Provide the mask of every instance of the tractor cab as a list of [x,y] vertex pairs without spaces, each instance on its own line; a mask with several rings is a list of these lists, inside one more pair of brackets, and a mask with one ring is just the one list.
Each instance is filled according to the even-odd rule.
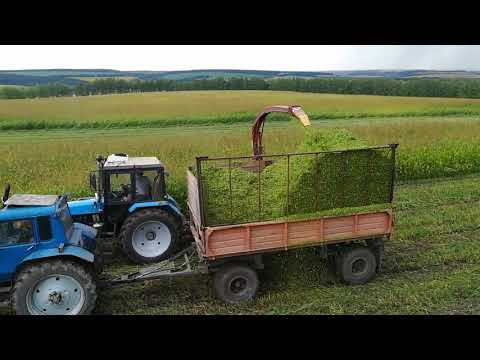
[[121,218],[125,217],[130,207],[135,204],[156,201],[164,201],[169,198],[166,191],[165,178],[166,172],[163,164],[157,157],[130,157],[125,154],[113,154],[105,158],[101,156],[97,157],[98,170],[90,174],[90,184],[93,191],[95,191],[95,198],[103,212],[108,215],[110,222],[115,223]]
[[125,154],[113,154],[107,157],[97,156],[98,169],[90,174],[89,184],[96,197],[84,198],[69,202],[69,206],[73,217],[76,221],[93,226],[101,231],[100,237],[105,238],[113,237],[119,240],[126,255],[133,261],[137,263],[155,262],[167,258],[179,243],[179,238],[184,227],[185,219],[177,202],[167,193],[165,177],[167,173],[164,164],[156,157],[130,157]]
[[[91,179],[90,183],[97,188],[97,194],[102,198],[105,205],[111,204],[141,202],[142,201],[162,200],[166,197],[165,182],[165,168],[161,161],[155,157],[128,157],[128,155],[120,154],[122,155],[111,155],[105,159],[102,157],[97,157],[98,171],[91,174]],[[96,172],[100,175],[97,182],[97,176]]]

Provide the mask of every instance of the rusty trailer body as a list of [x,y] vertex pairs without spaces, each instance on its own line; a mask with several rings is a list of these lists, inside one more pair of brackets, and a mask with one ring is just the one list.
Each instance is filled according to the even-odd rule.
[[[199,260],[206,266],[208,272],[215,272],[215,289],[220,298],[227,302],[237,303],[249,300],[255,295],[258,283],[255,270],[263,268],[262,253],[277,252],[302,247],[321,247],[324,258],[331,260],[335,270],[346,283],[353,284],[368,283],[381,268],[385,241],[391,238],[394,226],[393,191],[395,176],[395,152],[397,144],[387,146],[356,150],[263,156],[261,160],[286,164],[286,181],[272,180],[269,186],[285,186],[290,190],[294,163],[291,158],[302,156],[318,159],[332,159],[333,155],[346,162],[359,160],[358,152],[382,152],[382,156],[364,156],[369,161],[361,163],[369,169],[357,169],[357,175],[339,173],[346,181],[357,182],[360,199],[349,200],[345,190],[339,187],[338,200],[341,204],[354,204],[359,211],[347,212],[337,216],[316,216],[315,212],[306,214],[295,213],[295,200],[310,198],[312,210],[322,210],[318,193],[320,183],[319,176],[313,170],[312,181],[305,182],[312,185],[297,190],[300,194],[288,190],[280,195],[285,195],[281,218],[270,218],[276,213],[265,211],[264,207],[272,204],[265,195],[266,181],[260,171],[246,178],[242,174],[242,161],[252,163],[252,157],[222,158],[198,157],[196,169],[190,168],[187,172],[188,196],[187,202],[190,219],[190,226]],[[373,196],[367,183],[371,174],[376,174],[373,169],[377,160],[383,158],[383,176],[377,184],[380,193]],[[201,175],[213,162],[215,168],[221,168],[219,181],[214,181],[218,189],[211,189],[205,182],[208,178]],[[250,194],[240,191],[236,196],[251,197],[255,201],[245,202],[235,196],[235,185],[242,181],[251,185]],[[369,205],[381,204],[382,210],[367,210]],[[235,216],[242,216],[242,211],[251,215],[236,221]],[[220,210],[224,217],[215,217],[215,210]],[[241,280],[247,289],[239,291],[243,287],[235,282]],[[212,200],[211,196],[220,196],[220,201]],[[244,206],[251,203],[251,208]]]
[[[231,184],[239,181],[232,177],[232,169],[241,167],[238,163],[242,161],[252,161],[247,157],[225,158],[203,158],[197,158],[197,168],[187,170],[188,199],[187,203],[190,217],[190,226],[200,254],[207,260],[214,260],[218,258],[252,254],[261,252],[285,250],[296,247],[334,244],[371,239],[388,239],[393,232],[393,210],[388,207],[381,211],[363,211],[350,213],[339,216],[327,216],[313,217],[307,213],[302,219],[302,213],[289,220],[294,203],[300,195],[286,192],[285,208],[283,214],[288,220],[277,220],[263,216],[264,212],[258,209],[267,201],[262,198],[266,183],[258,172],[258,181],[252,184],[250,190],[253,194],[254,201],[251,208],[236,209],[234,204],[238,203]],[[384,186],[380,190],[383,194],[380,198],[382,203],[392,203],[395,169],[395,144],[389,146],[361,149],[357,151],[382,151],[387,161],[387,172]],[[212,213],[205,207],[218,204],[205,199],[209,196],[223,196],[225,207],[222,211],[227,214],[242,211],[253,214],[256,221],[236,222],[228,219],[207,217],[207,213]],[[345,156],[346,152],[355,155],[355,150],[344,151],[275,155],[267,157],[272,161],[284,162],[288,167],[285,173],[288,181],[281,182],[289,187],[293,163],[292,158],[302,156],[318,159],[322,154]],[[211,187],[201,178],[206,166],[226,167],[225,172],[231,175],[223,181],[229,183],[220,185],[224,192],[212,191],[213,195],[208,193]],[[314,198],[321,188],[315,180],[310,181],[312,189],[303,189],[307,196],[311,196],[311,203],[316,204],[320,201]],[[357,178],[350,177],[347,181],[364,182],[369,175],[361,172]],[[371,205],[368,196],[365,201],[356,205],[366,206]],[[321,207],[311,205],[313,210],[317,210]],[[249,194],[236,194],[245,197]],[[277,186],[273,182],[268,186]],[[361,185],[368,191],[367,185]],[[376,164],[370,164],[370,169]],[[343,197],[339,191],[338,197]]]
[[[223,226],[209,226],[202,228],[199,222],[192,221],[190,225],[199,253],[205,260],[214,261],[220,258],[231,257],[286,250],[299,247],[338,244],[371,239],[389,239],[393,231],[393,210],[389,209],[384,211],[361,213],[343,216],[322,217],[317,219],[280,221],[272,221]],[[194,217],[194,210],[190,209],[190,216]]]
[[[224,302],[236,304],[252,300],[257,293],[259,282],[256,270],[263,269],[263,254],[303,247],[320,247],[319,255],[330,262],[336,272],[346,283],[357,285],[369,282],[381,268],[384,244],[392,236],[394,224],[393,199],[393,189],[395,177],[395,145],[355,150],[298,154],[263,155],[260,161],[250,157],[224,158],[197,158],[197,168],[187,170],[189,226],[194,239],[191,246],[170,259],[132,274],[113,279],[110,284],[149,280],[171,276],[213,273],[215,293]],[[322,188],[326,189],[325,174],[316,172],[323,159],[327,161],[340,159],[340,171],[333,177],[339,177],[338,198],[330,206],[341,204],[346,211],[337,216],[314,215],[324,214],[321,202],[330,199],[318,195]],[[293,159],[300,157],[314,159],[316,165],[312,169],[311,180],[304,183],[303,187],[294,189],[291,181],[296,174],[295,167],[301,163]],[[284,179],[265,179],[269,175],[262,171],[250,172],[244,169],[243,164],[258,161],[258,167],[263,166],[262,162],[276,163],[277,169],[285,165]],[[265,211],[273,204],[271,194],[277,194],[282,202],[280,212]],[[212,189],[207,180],[212,174],[221,176],[215,182],[216,189]],[[304,209],[295,203],[306,200],[308,207],[314,212],[302,213]],[[366,205],[381,204],[381,210],[366,211]],[[223,170],[205,175],[204,170],[213,164],[214,168]],[[344,186],[347,182],[355,186],[355,196],[348,198],[352,188]],[[375,170],[379,158],[383,165],[381,173]],[[356,168],[351,164],[357,161],[367,168]],[[282,191],[269,187],[288,187]],[[357,175],[349,174],[348,170],[356,171]],[[215,210],[225,216],[215,216]],[[372,190],[378,189],[378,194],[372,194]],[[247,183],[251,188],[242,188]],[[376,183],[373,189],[369,183]],[[378,175],[385,172],[379,180]]]

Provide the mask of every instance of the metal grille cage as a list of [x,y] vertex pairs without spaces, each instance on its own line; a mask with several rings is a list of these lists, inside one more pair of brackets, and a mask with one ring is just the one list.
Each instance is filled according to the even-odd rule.
[[241,223],[272,220],[292,215],[309,214],[331,209],[367,206],[377,204],[392,203],[395,174],[395,156],[396,144],[386,146],[339,151],[285,154],[262,156],[260,160],[254,160],[250,157],[197,158],[197,175],[201,202],[202,222],[205,226],[237,224]]

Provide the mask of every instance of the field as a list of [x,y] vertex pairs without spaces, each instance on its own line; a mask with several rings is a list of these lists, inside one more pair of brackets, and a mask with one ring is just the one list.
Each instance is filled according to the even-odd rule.
[[[185,174],[186,168],[194,164],[196,155],[245,155],[251,152],[249,127],[246,123],[232,126],[174,127],[163,129],[60,130],[38,131],[3,131],[0,140],[0,166],[3,170],[0,174],[0,184],[10,181],[15,192],[58,193],[69,192],[75,197],[89,195],[87,176],[89,171],[94,170],[96,154],[107,154],[119,152],[141,155],[155,154],[164,161],[171,175],[168,180],[169,191],[184,204],[186,195]],[[396,142],[400,144],[397,163],[399,180],[405,180],[458,175],[480,172],[480,141],[476,135],[480,130],[480,122],[475,118],[424,118],[420,120],[415,118],[364,120],[359,121],[341,120],[314,122],[314,126],[340,126],[345,127],[374,145]],[[264,143],[269,154],[293,150],[303,136],[303,131],[298,124],[275,122],[266,125]]]
[[261,274],[262,288],[256,303],[250,306],[227,306],[215,299],[208,277],[162,282],[154,282],[103,291],[96,311],[101,314],[317,314],[480,314],[479,299],[480,271],[480,232],[478,226],[480,192],[478,186],[479,176],[398,186],[396,193],[397,210],[395,239],[386,245],[386,260],[383,272],[371,283],[359,287],[346,286],[328,272],[326,264],[311,250],[306,249],[268,256],[266,260],[266,270]]
[[444,116],[474,116],[480,114],[480,99],[456,99],[344,95],[315,94],[291,92],[257,91],[191,91],[189,92],[170,92],[54,98],[7,100],[0,100],[0,130],[75,128],[97,128],[156,127],[186,125],[208,125],[215,124],[250,123],[262,108],[274,104],[301,104],[312,119],[366,118]]
[[0,84],[0,89],[3,88],[24,88],[28,86],[16,85],[6,85]]
[[[398,184],[395,194],[397,212],[395,238],[386,245],[386,262],[384,271],[371,283],[358,287],[346,286],[326,271],[326,264],[310,249],[294,251],[284,254],[266,256],[266,269],[261,275],[262,287],[257,301],[251,306],[226,306],[214,298],[208,277],[161,282],[154,282],[101,291],[96,312],[100,314],[416,314],[480,314],[480,275],[479,183],[480,179],[480,117],[467,114],[480,108],[478,101],[466,100],[324,96],[311,94],[283,93],[265,96],[256,92],[225,93],[213,98],[206,92],[194,93],[198,111],[192,103],[157,108],[172,116],[197,119],[201,116],[230,110],[239,113],[257,112],[264,105],[275,103],[300,103],[308,112],[369,113],[369,117],[322,119],[312,121],[315,127],[342,127],[367,140],[370,146],[398,142]],[[185,207],[185,170],[201,155],[250,155],[250,124],[245,122],[198,126],[193,120],[183,126],[171,126],[167,128],[67,129],[16,131],[0,131],[0,184],[11,183],[13,193],[70,193],[72,197],[89,195],[87,175],[95,166],[95,155],[122,152],[138,155],[156,155],[164,161],[171,176],[167,179],[169,191]],[[43,116],[37,103],[55,104],[66,116],[77,111],[84,121],[106,121],[106,114],[116,114],[115,107],[107,103],[116,96],[84,98],[92,102],[69,111],[68,101],[73,103],[80,98],[36,100],[26,107],[25,101],[10,100],[7,104],[24,103],[13,107],[38,119]],[[268,154],[293,150],[303,137],[303,130],[296,124],[289,122],[266,122],[264,141]],[[125,102],[116,104],[132,113],[146,111],[154,117],[157,101],[166,101],[158,94],[124,95]],[[437,106],[465,110],[464,115],[406,116],[409,112],[438,111]],[[108,266],[111,273],[135,268],[119,260]],[[0,117],[16,112],[1,102]],[[172,101],[181,101],[176,97],[186,94],[164,94]]]
[[129,81],[138,80],[138,78],[130,76],[115,76],[107,77],[97,76],[99,77],[92,76],[94,77],[73,77],[71,78],[76,79],[87,82],[91,82],[102,79],[112,79]]

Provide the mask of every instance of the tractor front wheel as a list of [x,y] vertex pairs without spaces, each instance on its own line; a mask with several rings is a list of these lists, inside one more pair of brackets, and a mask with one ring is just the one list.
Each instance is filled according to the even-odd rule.
[[145,209],[137,212],[129,216],[125,221],[121,229],[119,238],[122,245],[123,253],[132,261],[138,264],[151,263],[157,262],[168,258],[176,247],[179,237],[179,227],[175,218],[164,210],[160,209]]
[[96,285],[91,272],[84,266],[76,262],[69,260],[46,260],[42,262],[30,264],[25,267],[17,274],[12,293],[12,305],[17,315],[88,315],[93,311],[96,301]]

